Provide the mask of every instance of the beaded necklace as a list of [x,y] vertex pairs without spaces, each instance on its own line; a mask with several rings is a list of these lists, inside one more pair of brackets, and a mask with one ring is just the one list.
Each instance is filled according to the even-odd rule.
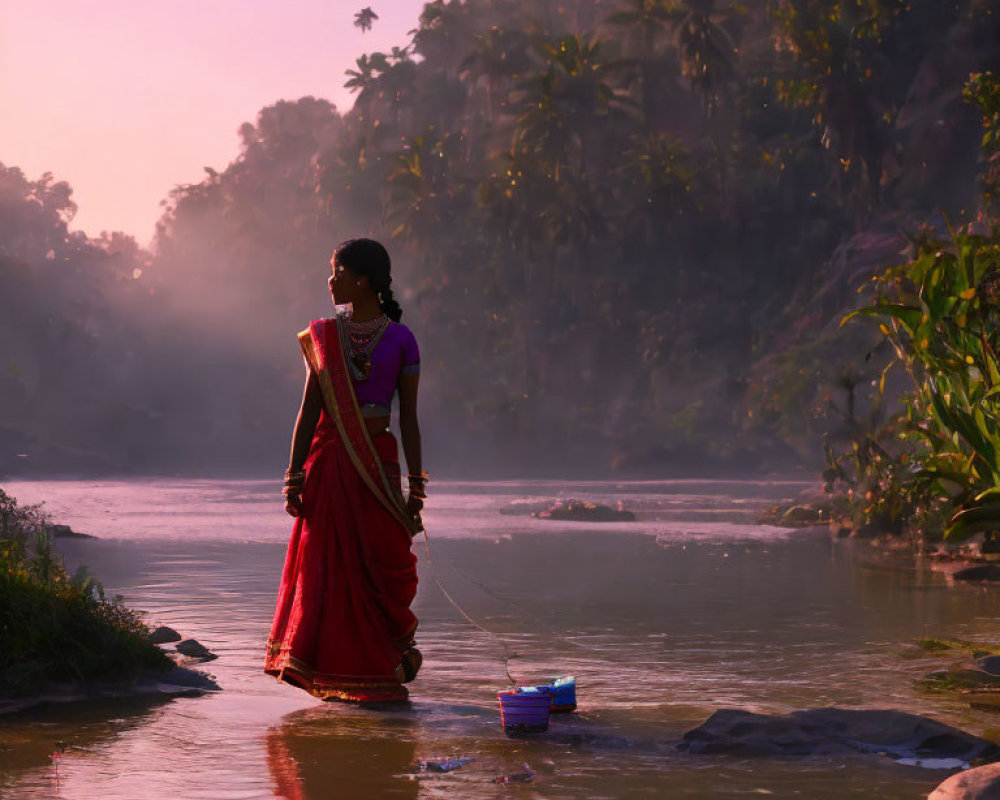
[[372,364],[371,354],[388,326],[389,318],[383,314],[373,319],[362,323],[355,322],[349,317],[345,317],[343,329],[347,336],[341,336],[349,370],[357,381],[365,381],[369,376]]

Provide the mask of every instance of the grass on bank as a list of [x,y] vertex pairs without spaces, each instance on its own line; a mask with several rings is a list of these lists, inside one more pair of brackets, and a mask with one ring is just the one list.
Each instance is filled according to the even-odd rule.
[[124,606],[120,598],[106,599],[102,586],[81,569],[73,577],[67,573],[60,558],[52,550],[46,518],[39,506],[21,506],[0,488],[0,696],[25,696],[54,683],[129,682],[146,669],[167,669],[174,665],[148,638],[148,630],[138,613]]

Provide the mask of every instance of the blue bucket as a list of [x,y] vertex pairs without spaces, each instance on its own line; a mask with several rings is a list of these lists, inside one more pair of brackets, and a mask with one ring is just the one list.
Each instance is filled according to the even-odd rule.
[[510,734],[544,732],[548,729],[551,700],[549,693],[532,688],[520,689],[498,692],[503,727],[506,733]]
[[577,709],[576,696],[576,685],[574,676],[567,676],[555,679],[549,684],[536,686],[537,691],[547,692],[551,697],[551,712],[571,712]]

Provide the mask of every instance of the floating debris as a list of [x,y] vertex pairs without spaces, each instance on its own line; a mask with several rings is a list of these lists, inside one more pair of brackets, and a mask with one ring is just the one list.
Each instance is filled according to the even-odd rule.
[[470,756],[463,756],[463,757],[440,759],[433,759],[419,762],[418,766],[421,771],[431,772],[446,773],[457,769],[475,760],[475,758]]
[[525,783],[533,781],[537,774],[531,768],[528,763],[524,763],[522,772],[513,773],[508,775],[497,776],[494,780],[497,784]]
[[953,770],[957,769],[966,770],[970,768],[969,762],[956,758],[924,758],[906,757],[896,759],[896,763],[903,765],[919,767],[927,769],[938,769]]

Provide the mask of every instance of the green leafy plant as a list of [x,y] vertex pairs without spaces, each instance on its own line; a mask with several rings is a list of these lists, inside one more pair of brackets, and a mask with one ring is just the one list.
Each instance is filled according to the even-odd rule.
[[131,681],[145,669],[168,669],[174,664],[149,640],[147,628],[139,614],[123,605],[120,598],[107,599],[102,586],[82,568],[70,577],[52,546],[48,530],[48,521],[40,506],[19,506],[15,500],[0,489],[0,642],[0,695],[25,695],[54,682]]
[[961,539],[981,531],[1000,529],[1000,363],[997,355],[1000,314],[1000,237],[995,231],[989,235],[952,230],[947,240],[926,231],[915,243],[912,259],[881,274],[871,281],[872,303],[849,314],[843,322],[862,316],[874,318],[895,355],[881,376],[878,388],[883,393],[886,375],[893,367],[905,370],[912,388],[902,396],[902,410],[891,419],[886,431],[898,441],[894,450],[870,436],[866,440],[866,462],[858,461],[858,474],[886,471],[885,488],[904,497],[909,505],[955,511],[944,532],[946,538]]

